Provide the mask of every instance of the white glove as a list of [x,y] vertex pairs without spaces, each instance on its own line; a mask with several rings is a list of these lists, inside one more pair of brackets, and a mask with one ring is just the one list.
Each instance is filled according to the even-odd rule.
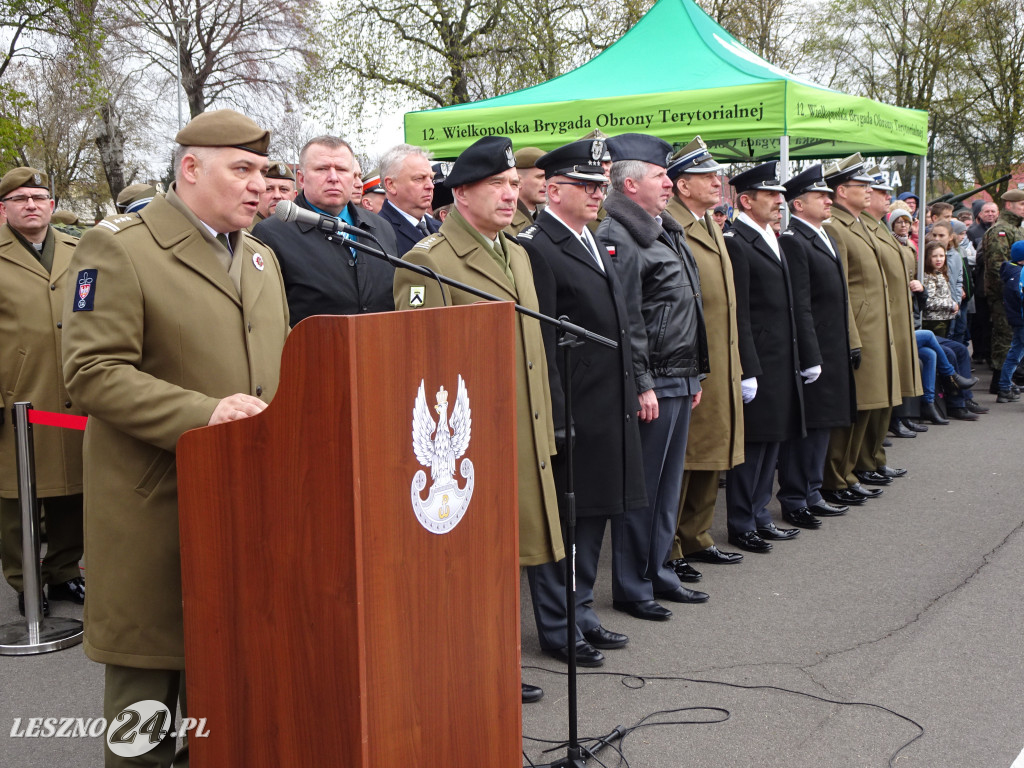
[[753,400],[756,395],[757,389],[757,381],[756,377],[741,380],[741,385],[742,399],[745,404]]
[[820,365],[816,365],[800,372],[800,374],[805,380],[805,384],[811,384],[819,378],[822,369]]

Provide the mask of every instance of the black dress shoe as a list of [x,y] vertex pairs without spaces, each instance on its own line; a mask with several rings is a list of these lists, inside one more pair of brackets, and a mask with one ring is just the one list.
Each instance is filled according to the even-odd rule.
[[629,640],[628,636],[607,630],[602,625],[583,633],[584,639],[592,646],[597,649],[607,650],[621,648],[628,644]]
[[708,594],[700,591],[692,590],[680,585],[676,590],[655,592],[655,598],[662,599],[678,603],[700,603],[707,602],[709,598]]
[[702,578],[702,574],[687,563],[684,557],[667,562],[667,566],[673,569],[680,581],[691,583],[699,582]]
[[540,687],[527,684],[523,681],[522,686],[522,703],[533,703],[538,701],[544,696],[543,691]]
[[901,420],[904,426],[917,433],[923,433],[928,431],[928,426],[917,422],[909,418],[905,418]]
[[836,491],[822,489],[820,492],[824,500],[832,504],[840,506],[858,506],[864,504],[866,498],[847,489],[843,489]]
[[81,605],[85,603],[85,585],[84,578],[80,577],[75,577],[61,584],[53,585],[51,584],[48,589],[48,598],[55,601],[69,601]]
[[892,484],[893,479],[875,471],[855,471],[854,474],[861,482],[868,485],[885,486]]
[[758,553],[767,553],[772,549],[772,545],[763,539],[755,531],[749,531],[736,535],[729,535],[728,541],[733,545],[745,550]]
[[956,407],[951,407],[946,411],[951,419],[966,421],[979,421],[979,416],[971,412],[965,407],[960,408]]
[[987,413],[991,410],[972,399],[965,399],[965,407],[971,412],[977,414],[983,414]]
[[882,446],[886,448],[888,448],[893,447],[893,443],[888,437],[884,437],[882,442]]
[[876,472],[890,478],[900,478],[907,475],[907,470],[902,468],[894,468],[887,465],[883,465],[875,469]]
[[801,528],[812,529],[816,529],[821,527],[821,521],[814,516],[806,506],[792,511],[782,511],[782,518],[791,524]]
[[729,552],[724,552],[718,549],[716,545],[713,545],[708,548],[687,554],[686,559],[713,564],[727,564],[736,563],[742,561],[743,555],[739,553]]
[[[582,667],[598,667],[603,665],[605,658],[603,654],[591,645],[586,639],[577,641],[575,646],[576,656],[576,665]],[[545,649],[544,651],[547,655],[567,663],[569,662],[569,657],[568,646],[556,649]]]
[[847,489],[856,494],[857,494],[866,499],[869,498],[876,498],[881,495],[882,495],[883,491],[877,488],[867,488],[859,483],[855,483]]
[[[50,615],[50,610],[49,603],[46,596],[43,594],[42,601],[42,614],[45,618]],[[18,603],[19,613],[23,616],[25,616],[25,604],[24,593],[18,593]]]
[[799,534],[799,530],[793,529],[781,529],[771,522],[768,526],[757,528],[756,532],[762,539],[769,540],[786,540],[794,538]]
[[972,376],[968,377],[961,376],[959,373],[954,373],[948,377],[949,383],[956,388],[962,391],[971,389],[978,384],[980,380],[976,377]]
[[948,425],[949,421],[941,416],[933,401],[932,403],[924,402],[921,406],[921,410],[922,418],[924,418],[936,425]]
[[840,516],[845,514],[850,508],[846,505],[833,505],[823,499],[818,502],[808,507],[809,511],[814,515],[818,517],[825,516]]
[[889,433],[895,437],[904,438],[915,438],[917,433],[907,427],[898,419],[893,419],[889,428]]
[[656,621],[666,621],[672,616],[672,612],[659,604],[653,600],[647,600],[643,601],[613,601],[613,609],[625,612],[636,618],[645,620]]

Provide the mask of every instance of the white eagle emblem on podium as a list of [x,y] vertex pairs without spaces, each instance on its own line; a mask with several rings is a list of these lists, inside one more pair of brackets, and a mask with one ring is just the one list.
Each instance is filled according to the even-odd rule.
[[447,533],[457,525],[468,507],[474,487],[474,468],[470,459],[464,458],[460,465],[460,473],[466,481],[461,489],[455,478],[455,462],[468,450],[471,430],[471,414],[468,393],[461,375],[457,379],[457,390],[452,415],[448,418],[448,393],[443,386],[437,391],[435,408],[438,414],[438,422],[431,417],[425,395],[424,380],[420,383],[414,405],[412,425],[413,449],[417,459],[423,466],[430,467],[432,484],[425,499],[420,496],[426,485],[426,472],[418,469],[411,483],[411,500],[416,517],[428,531],[438,534]]

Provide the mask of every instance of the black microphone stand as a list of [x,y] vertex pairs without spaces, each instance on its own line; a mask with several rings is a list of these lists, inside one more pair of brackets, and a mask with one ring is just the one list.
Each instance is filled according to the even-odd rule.
[[[598,343],[612,349],[618,349],[619,343],[571,323],[565,315],[555,319],[515,303],[515,311],[558,328],[560,332],[558,346],[562,349],[563,369],[564,414],[566,437],[566,545],[565,570],[567,625],[569,738],[566,757],[553,763],[536,766],[536,768],[585,768],[585,756],[592,757],[602,748],[623,735],[619,727],[598,741],[595,750],[585,750],[578,744],[578,694],[577,690],[575,578],[575,539],[576,519],[573,464],[573,414],[570,370],[571,350],[587,341]],[[339,222],[331,217],[322,216],[319,229],[327,235],[338,235],[339,223],[341,231],[368,237],[378,245],[379,249],[353,239],[338,239],[338,245],[351,247],[385,261],[397,268],[403,268],[431,278],[441,283],[490,301],[500,302],[505,300],[469,285],[437,273],[426,267],[401,260],[386,253],[381,245],[371,233]]]

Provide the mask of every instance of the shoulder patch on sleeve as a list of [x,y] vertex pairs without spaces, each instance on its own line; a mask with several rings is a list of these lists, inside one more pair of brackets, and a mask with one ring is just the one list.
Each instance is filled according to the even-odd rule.
[[414,245],[412,249],[419,249],[428,250],[438,243],[443,241],[444,237],[438,233],[434,233],[423,239]]
[[73,301],[73,312],[84,311],[93,311],[95,298],[98,273],[98,269],[86,269],[79,271],[76,281],[76,290]]

